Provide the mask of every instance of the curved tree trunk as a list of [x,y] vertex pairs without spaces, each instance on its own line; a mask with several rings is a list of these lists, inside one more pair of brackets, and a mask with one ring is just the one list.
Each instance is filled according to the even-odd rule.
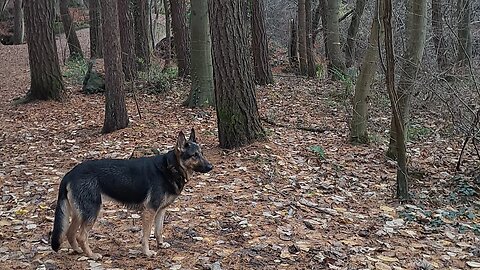
[[146,0],[134,0],[134,19],[135,41],[135,52],[137,60],[137,66],[139,70],[144,71],[149,68],[151,59],[150,54],[150,44],[149,40],[150,34],[149,30],[148,1]]
[[175,45],[176,54],[178,70],[178,75],[181,77],[187,77],[190,73],[190,59],[189,42],[189,38],[187,24],[186,20],[187,16],[186,11],[186,4],[185,0],[170,0],[173,33],[173,37]]
[[261,125],[255,95],[255,88],[250,60],[250,53],[248,49],[247,26],[245,19],[246,3],[242,1],[209,0],[210,27],[212,40],[216,105],[218,129],[220,146],[224,148],[233,148],[242,146],[263,138],[265,134]]
[[129,122],[125,103],[124,76],[122,68],[121,47],[120,41],[118,13],[117,4],[117,0],[101,0],[102,24],[102,28],[104,44],[105,81],[105,86],[106,90],[105,95],[105,118],[102,130],[103,133],[108,133],[127,127]]
[[65,97],[64,87],[60,70],[54,32],[53,28],[54,18],[54,2],[49,0],[37,0],[35,1],[25,1],[25,19],[27,39],[29,58],[31,81],[30,89],[25,101],[37,99],[42,100],[48,100],[50,99],[60,101]]
[[324,32],[326,36],[326,46],[327,58],[329,61],[329,69],[334,76],[336,72],[344,72],[345,68],[345,63],[342,57],[339,30],[339,0],[324,0],[326,1],[325,22]]
[[445,71],[447,67],[447,54],[445,40],[443,34],[443,19],[442,4],[442,0],[431,0],[432,12],[432,30],[433,34],[432,38],[434,42],[436,53],[438,67],[441,72]]
[[213,70],[211,48],[211,41],[209,28],[208,5],[208,0],[197,0],[191,2],[191,56],[191,81],[192,79],[190,94],[187,102],[189,107],[198,107],[214,105],[214,93]]
[[123,72],[127,81],[129,81],[137,77],[137,64],[135,58],[135,54],[133,20],[133,16],[132,12],[129,7],[130,0],[118,0],[118,11],[120,29],[120,37],[122,56],[122,62]]
[[24,29],[24,14],[22,6],[22,0],[15,0],[14,3],[14,27],[13,44],[22,44],[24,41],[25,32]]
[[312,28],[312,13],[311,6],[312,0],[306,0],[305,2],[306,18],[306,45],[307,67],[307,73],[308,77],[313,78],[316,76],[315,57],[314,57]]
[[307,75],[307,60],[306,49],[307,51],[306,42],[307,36],[306,29],[306,17],[305,0],[299,0],[298,3],[298,42],[299,58],[300,74],[303,75]]
[[466,66],[468,62],[468,59],[471,59],[472,51],[472,43],[470,29],[470,0],[457,0],[457,5],[458,27],[458,38],[457,59],[459,66]]
[[255,82],[260,85],[264,85],[273,83],[273,77],[269,63],[268,46],[267,36],[265,30],[265,21],[264,0],[256,0],[251,3],[252,9],[251,23],[252,25],[252,50],[253,52],[254,64]]
[[70,54],[68,59],[82,59],[83,55],[80,43],[77,36],[74,25],[68,7],[68,0],[60,0],[60,8],[61,18],[68,45]]
[[[398,96],[399,97],[398,104],[401,116],[403,129],[403,134],[406,136],[409,127],[410,111],[410,101],[414,88],[418,69],[424,52],[426,31],[426,11],[427,9],[426,0],[407,0],[406,40],[406,48],[403,56],[403,60],[400,78],[397,90]],[[396,159],[397,155],[397,147],[396,143],[398,130],[392,117],[390,132],[390,144],[387,152],[387,156]]]
[[100,4],[99,0],[89,0],[89,10],[90,32],[90,58],[103,58],[103,39],[101,23],[101,19]]
[[345,50],[346,67],[349,68],[354,64],[355,53],[356,41],[356,37],[363,12],[365,6],[366,0],[357,0],[356,2],[355,9],[352,16],[350,25],[347,32],[347,40]]

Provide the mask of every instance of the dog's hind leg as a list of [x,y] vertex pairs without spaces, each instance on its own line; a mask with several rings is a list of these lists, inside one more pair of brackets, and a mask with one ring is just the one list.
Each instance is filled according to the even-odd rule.
[[81,247],[87,256],[94,260],[102,259],[102,255],[101,255],[97,253],[93,253],[89,246],[88,239],[88,232],[90,231],[94,224],[95,220],[91,221],[86,221],[82,222],[79,231],[79,236],[78,241]]
[[79,246],[76,238],[77,236],[77,232],[80,226],[80,217],[75,213],[73,213],[72,218],[72,220],[66,234],[66,236],[70,245],[74,251],[78,253],[82,253],[82,248],[81,250]]
[[142,214],[142,223],[143,227],[142,234],[143,232],[142,241],[142,246],[143,252],[146,256],[150,257],[156,255],[156,252],[150,250],[149,247],[149,239],[151,232],[155,212],[148,208],[145,208]]
[[166,242],[163,242],[163,234],[162,236],[166,208],[162,208],[157,211],[155,218],[155,236],[157,243],[157,247],[160,248],[166,248],[170,247],[170,244]]

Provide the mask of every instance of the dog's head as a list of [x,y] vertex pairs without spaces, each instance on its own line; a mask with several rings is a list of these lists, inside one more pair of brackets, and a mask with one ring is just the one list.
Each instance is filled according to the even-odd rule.
[[212,170],[213,166],[203,155],[201,148],[196,139],[195,130],[192,128],[188,141],[182,131],[181,131],[178,136],[175,148],[175,152],[178,162],[182,168],[186,170],[189,175],[193,171],[202,173],[206,173]]

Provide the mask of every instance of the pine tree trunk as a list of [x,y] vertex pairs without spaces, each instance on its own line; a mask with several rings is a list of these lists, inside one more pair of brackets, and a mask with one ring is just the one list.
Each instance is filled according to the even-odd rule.
[[316,76],[316,70],[314,53],[313,46],[313,42],[312,37],[313,39],[312,30],[312,11],[311,6],[312,0],[306,0],[305,2],[306,16],[306,44],[307,66],[307,73],[308,77],[313,78]]
[[144,71],[149,68],[151,59],[150,54],[149,29],[148,0],[134,0],[134,19],[135,41],[135,52],[137,60],[137,64],[138,70]]
[[[407,0],[406,40],[407,38],[405,52],[403,56],[403,60],[400,78],[397,91],[399,98],[398,103],[405,137],[408,132],[410,113],[410,101],[415,85],[415,81],[417,73],[423,54],[425,46],[426,26],[426,0]],[[389,148],[386,155],[392,158],[397,158],[397,147],[396,143],[398,130],[392,119],[390,130],[390,141]]]
[[135,51],[133,21],[133,15],[131,10],[129,6],[130,0],[118,0],[119,23],[120,27],[120,38],[122,54],[122,62],[123,72],[125,76],[125,80],[129,81],[137,77],[137,71],[135,55]]
[[298,3],[298,42],[299,58],[300,74],[303,75],[307,75],[307,60],[306,49],[307,51],[306,42],[307,36],[306,29],[306,17],[305,0],[299,0]]
[[14,3],[14,27],[13,44],[22,44],[24,41],[24,37],[25,33],[24,28],[24,14],[22,6],[22,0],[15,0]]
[[252,14],[251,18],[252,30],[252,47],[254,63],[255,82],[260,85],[265,85],[273,83],[273,77],[270,66],[269,62],[268,47],[268,43],[267,36],[265,30],[265,21],[264,0],[254,0],[251,5],[252,7]]
[[324,33],[326,34],[327,58],[329,61],[329,68],[330,72],[334,75],[338,72],[345,72],[345,63],[342,58],[340,38],[339,31],[339,19],[338,15],[339,11],[339,0],[326,0],[326,12],[324,13],[326,18],[326,27],[324,27]]
[[[365,144],[369,142],[368,131],[367,133],[368,115],[368,104],[370,96],[370,87],[375,77],[378,61],[378,48],[379,38],[383,37],[379,23],[379,17],[376,11],[372,24],[368,42],[368,46],[355,86],[353,110],[353,117],[351,125],[351,130],[350,139],[352,143],[358,143]],[[380,7],[380,12],[383,12],[383,7]]]
[[90,58],[103,58],[103,37],[101,23],[100,0],[89,0],[89,10],[90,32]]
[[121,47],[120,40],[117,0],[101,0],[102,28],[104,44],[105,82],[105,118],[102,133],[109,133],[127,127],[129,122],[125,103],[124,78],[122,67]]
[[191,1],[191,57],[191,81],[192,79],[190,94],[187,102],[189,107],[200,107],[214,105],[214,93],[213,70],[211,48],[211,42],[209,26],[208,7],[208,1],[206,0]]
[[80,43],[77,36],[74,24],[71,17],[68,7],[68,0],[60,0],[60,8],[61,18],[68,45],[70,54],[68,59],[82,59],[83,55]]
[[263,138],[265,134],[261,125],[255,95],[255,88],[248,47],[247,28],[245,12],[247,7],[245,1],[235,1],[209,0],[210,28],[212,38],[216,107],[220,147],[225,148],[233,148],[242,146]]
[[165,13],[165,33],[166,37],[165,38],[167,42],[166,46],[165,67],[163,68],[167,68],[170,67],[171,63],[172,54],[171,49],[171,18],[170,13],[171,15],[169,4],[169,0],[163,0],[164,7]]
[[186,11],[186,4],[185,0],[170,0],[171,12],[172,20],[173,36],[177,61],[178,71],[178,76],[183,77],[187,77],[190,73],[190,59],[189,42],[189,38],[187,24],[186,20],[187,16]]
[[28,48],[31,82],[29,93],[27,94],[25,102],[36,99],[43,100],[48,100],[50,99],[60,101],[64,99],[65,95],[64,87],[60,70],[53,26],[54,20],[54,2],[47,0],[36,0],[34,1],[25,1],[25,22]]
[[442,4],[442,0],[431,0],[432,12],[432,30],[433,34],[432,39],[433,39],[436,51],[437,62],[439,70],[442,72],[446,71],[447,65],[447,54],[445,40],[443,34],[443,19]]
[[466,66],[468,62],[468,59],[471,59],[472,51],[472,43],[470,29],[470,0],[457,0],[458,32],[458,38],[457,59],[459,66]]
[[346,66],[347,68],[351,67],[354,63],[355,53],[356,41],[356,37],[365,6],[366,0],[357,0],[356,2],[355,9],[352,16],[350,25],[347,32],[347,39],[345,51]]

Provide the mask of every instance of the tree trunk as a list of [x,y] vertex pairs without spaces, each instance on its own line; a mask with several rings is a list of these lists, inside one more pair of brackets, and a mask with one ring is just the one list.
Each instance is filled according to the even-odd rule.
[[437,62],[439,70],[442,72],[446,71],[447,67],[447,54],[445,40],[443,34],[443,19],[442,4],[442,0],[431,0],[432,12],[432,30],[433,34],[432,38],[434,42],[436,53]]
[[24,28],[24,14],[22,6],[22,0],[15,0],[14,3],[14,27],[13,44],[22,44],[24,41],[24,37],[25,33]]
[[322,2],[324,5],[324,0],[319,0],[313,16],[312,23],[312,44],[315,44],[316,40],[316,37],[319,31],[316,29],[318,29],[321,16],[322,8]]
[[[319,0],[319,4],[318,8],[320,11],[322,24],[323,32],[323,37],[324,47],[325,57],[328,61],[328,56],[329,55],[327,41],[327,31],[324,30],[327,28],[327,6],[326,1],[328,0]],[[318,33],[318,27],[317,30],[314,31],[317,33]]]
[[134,0],[134,19],[135,41],[135,52],[137,60],[137,66],[139,70],[144,71],[148,69],[150,65],[151,58],[150,57],[149,27],[148,4],[148,0]]
[[120,27],[120,37],[122,56],[122,62],[123,72],[125,76],[125,80],[129,81],[137,77],[137,65],[135,57],[135,52],[133,20],[133,15],[129,5],[130,0],[118,0],[119,23]]
[[347,39],[345,51],[346,65],[347,68],[351,67],[354,63],[355,53],[356,41],[356,37],[363,12],[365,6],[366,0],[357,0],[356,2],[355,9],[352,16],[350,25],[347,32]]
[[119,25],[117,4],[117,0],[101,0],[102,28],[104,44],[105,82],[105,118],[102,133],[108,133],[127,127],[129,121],[127,113],[125,101],[124,80],[124,75],[122,69],[122,63]]
[[264,0],[254,0],[251,5],[252,7],[252,14],[251,18],[252,30],[252,50],[253,52],[254,64],[255,82],[260,85],[264,85],[273,83],[273,77],[269,63],[268,46],[267,36],[265,30],[265,21]]
[[334,75],[338,72],[344,73],[345,68],[345,64],[342,58],[341,49],[340,37],[339,32],[339,21],[338,17],[339,9],[339,0],[325,0],[327,5],[326,6],[326,12],[324,13],[326,18],[326,26],[324,27],[324,31],[326,35],[326,44],[327,58],[329,61],[329,68],[330,72]]
[[[368,104],[370,96],[370,87],[375,77],[377,67],[379,50],[378,46],[379,40],[383,35],[379,22],[379,17],[377,12],[375,12],[375,16],[372,23],[369,40],[368,41],[368,47],[363,62],[355,87],[353,110],[353,117],[351,127],[351,133],[350,138],[351,142],[365,144],[369,142],[367,129],[368,119]],[[383,7],[381,7],[376,9],[383,13]]]
[[60,8],[61,18],[68,45],[70,54],[68,59],[83,59],[83,54],[81,48],[80,42],[79,42],[71,16],[69,12],[68,5],[68,0],[60,0]]
[[[397,170],[397,198],[404,200],[408,199],[408,180],[407,165],[406,152],[405,137],[404,135],[406,132],[402,124],[402,117],[398,103],[399,99],[399,93],[395,92],[394,55],[391,20],[392,16],[392,9],[391,0],[385,0],[383,22],[385,34],[385,44],[386,60],[387,66],[385,71],[386,73],[386,84],[391,103],[394,122],[399,131],[396,135],[397,135],[398,160],[397,161],[398,165]],[[407,13],[410,18],[415,16],[407,10]],[[407,6],[417,0],[408,0]],[[421,1],[425,2],[425,0],[420,0]]]
[[297,27],[297,23],[295,19],[291,19],[289,25],[289,33],[290,33],[288,49],[289,53],[288,52],[289,62],[291,66],[292,67],[297,68],[298,64],[298,43],[297,32],[298,28]]
[[37,0],[35,1],[25,1],[25,21],[28,47],[31,81],[30,90],[26,97],[26,102],[37,99],[42,100],[48,100],[50,99],[60,101],[65,97],[64,87],[60,70],[54,32],[53,28],[54,18],[54,2],[47,0]]
[[[403,56],[403,60],[400,78],[397,91],[399,98],[398,103],[405,137],[408,132],[410,113],[410,100],[415,86],[415,82],[419,65],[421,61],[425,45],[426,27],[426,0],[407,0],[407,7],[406,34],[406,48]],[[392,118],[390,130],[390,141],[389,148],[386,155],[395,159],[397,156],[396,149],[397,151],[396,143],[398,130]]]
[[181,77],[187,77],[190,73],[190,59],[189,42],[189,38],[186,19],[186,4],[185,0],[170,0],[171,12],[172,20],[173,36],[177,61],[178,71],[178,75]]
[[307,67],[307,73],[308,77],[313,78],[316,76],[316,70],[314,53],[313,46],[313,42],[312,37],[313,39],[312,30],[312,15],[311,6],[312,0],[306,0],[305,2],[306,18],[306,45]]
[[307,70],[306,39],[307,39],[306,34],[307,36],[306,29],[306,17],[305,0],[299,0],[298,3],[298,42],[299,58],[300,74],[303,75],[307,75]]
[[171,52],[171,24],[170,13],[171,15],[169,4],[169,0],[163,0],[164,7],[165,11],[165,33],[166,37],[165,37],[167,42],[166,47],[165,65],[164,69],[170,67],[171,63],[171,57],[172,59]]
[[472,51],[472,43],[470,29],[470,0],[457,0],[457,5],[458,27],[458,40],[457,59],[459,66],[466,66],[468,62],[468,59],[471,59]]
[[214,105],[214,92],[213,71],[211,49],[211,41],[209,28],[208,5],[208,1],[206,0],[191,1],[191,51],[192,55],[191,62],[191,78],[192,80],[190,94],[187,102],[189,107],[200,107]]
[[246,1],[209,0],[210,27],[212,40],[216,105],[219,139],[221,148],[233,148],[242,146],[263,138],[265,134],[261,125],[255,95],[255,86],[252,73],[248,45],[246,17]]
[[103,58],[103,39],[101,23],[100,0],[89,0],[89,10],[90,32],[90,58]]

